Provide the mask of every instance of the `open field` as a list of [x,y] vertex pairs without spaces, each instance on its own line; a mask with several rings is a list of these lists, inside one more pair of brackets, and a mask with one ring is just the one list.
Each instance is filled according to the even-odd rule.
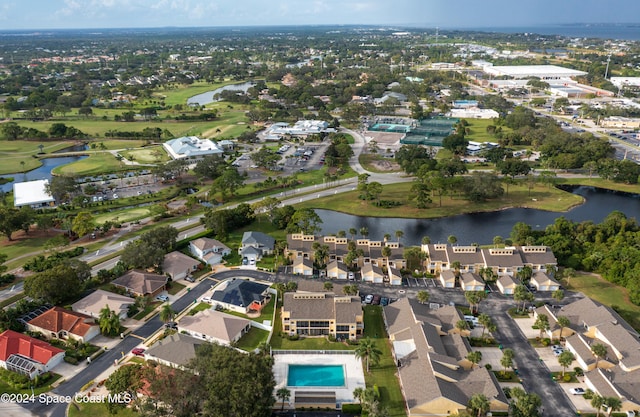
[[378,217],[419,218],[437,218],[472,212],[480,212],[493,211],[511,207],[525,207],[559,212],[566,211],[572,207],[583,202],[582,197],[544,185],[536,185],[530,193],[526,185],[509,185],[509,194],[497,199],[483,202],[471,203],[467,200],[457,197],[442,196],[442,207],[438,207],[439,199],[432,196],[433,201],[427,209],[419,209],[409,202],[407,197],[410,193],[411,183],[383,185],[383,192],[380,198],[386,200],[401,201],[402,205],[397,207],[389,208],[376,207],[370,202],[358,199],[358,192],[354,191],[301,203],[296,206],[333,210],[354,215]]
[[132,170],[130,166],[125,165],[116,159],[115,156],[108,152],[95,152],[89,151],[89,157],[72,163],[54,168],[53,173],[59,175],[71,175],[78,176],[102,174],[106,174],[119,171]]
[[640,330],[640,307],[630,302],[627,289],[605,280],[596,274],[584,273],[578,273],[575,277],[571,279],[567,288],[573,290],[582,292],[587,296],[605,305],[612,307],[636,330]]
[[135,149],[123,151],[119,153],[128,160],[137,162],[143,164],[153,164],[157,163],[166,162],[171,159],[166,152],[162,146],[158,145],[154,146],[151,146],[139,149]]
[[[487,133],[486,127],[490,125],[495,125],[494,120],[490,119],[477,119],[467,118],[463,119],[468,123],[469,134],[466,135],[465,139],[470,141],[481,142],[497,142],[496,138],[493,134]],[[505,126],[501,126],[503,133],[509,132],[512,130]]]
[[237,81],[233,81],[218,83],[209,83],[205,81],[198,81],[188,85],[183,85],[177,88],[163,89],[159,89],[152,95],[156,98],[163,99],[166,105],[170,105],[181,104],[186,105],[187,99],[195,95],[201,94],[229,84],[237,83]]

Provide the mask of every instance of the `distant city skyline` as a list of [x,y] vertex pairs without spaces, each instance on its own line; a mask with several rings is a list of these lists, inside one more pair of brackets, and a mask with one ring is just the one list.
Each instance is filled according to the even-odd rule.
[[28,0],[3,0],[0,6],[0,29],[12,30],[29,29],[62,29],[109,28],[252,26],[353,24],[428,27],[440,27],[444,29],[486,28],[575,23],[640,23],[640,2],[636,0],[539,0],[528,2],[509,0],[258,0]]

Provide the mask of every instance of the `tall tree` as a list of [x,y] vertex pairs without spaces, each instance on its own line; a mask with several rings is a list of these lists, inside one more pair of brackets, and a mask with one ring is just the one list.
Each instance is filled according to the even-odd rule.
[[608,417],[610,417],[613,412],[615,411],[619,411],[622,407],[622,403],[619,397],[605,397],[604,401],[604,405],[608,408]]
[[428,291],[424,290],[419,290],[416,296],[418,301],[422,304],[424,304],[428,302],[430,298],[430,295]]
[[607,354],[607,349],[606,345],[598,343],[593,343],[591,346],[591,351],[594,356],[596,359],[595,368],[598,368],[598,364],[600,359],[605,358]]
[[502,350],[502,357],[500,361],[501,366],[504,368],[504,373],[506,373],[506,370],[513,367],[514,352],[511,348],[507,348]]
[[490,316],[486,314],[483,313],[478,316],[478,321],[483,327],[481,338],[483,338],[485,332],[492,322],[492,320]]
[[484,394],[480,393],[476,393],[471,396],[468,403],[468,408],[479,417],[488,412],[490,408],[490,403],[488,399]]
[[170,304],[168,303],[164,303],[160,311],[159,316],[161,321],[165,323],[172,321],[176,313],[172,308]]
[[569,351],[563,351],[558,357],[558,363],[562,366],[563,370],[562,375],[564,377],[567,366],[568,367],[573,363],[574,359],[575,359],[573,354]]
[[281,401],[282,405],[281,406],[281,411],[285,410],[284,409],[285,402],[286,402],[290,399],[291,394],[290,390],[285,387],[282,387],[277,390],[276,395]]
[[563,290],[562,289],[558,289],[552,292],[552,298],[559,302],[563,300],[565,296],[565,294]]
[[367,373],[369,373],[370,368],[370,364],[377,364],[381,358],[382,352],[377,347],[374,340],[367,337],[361,339],[355,351],[356,358],[365,359]]
[[510,390],[512,400],[509,407],[512,417],[539,417],[540,413],[539,409],[541,405],[541,398],[534,393],[528,394],[520,387],[515,387]]
[[534,323],[533,327],[538,329],[539,331],[539,337],[542,338],[544,333],[549,330],[550,326],[549,317],[545,314],[538,314],[538,315]]
[[[141,364],[128,364],[120,367],[108,377],[104,384],[111,395],[124,394],[128,395],[134,402],[137,397],[137,391],[143,386],[143,369]],[[115,414],[117,413],[117,409],[124,408],[127,404],[124,402],[108,401],[107,403],[110,413]]]
[[466,357],[472,364],[472,370],[475,365],[476,365],[480,363],[482,359],[482,353],[479,351],[473,351],[468,353]]
[[82,211],[77,214],[74,218],[72,222],[72,231],[79,237],[84,236],[95,229],[95,220],[91,214],[86,211]]
[[557,323],[560,328],[559,339],[562,340],[562,337],[564,328],[566,328],[570,326],[570,320],[565,316],[558,316],[557,319]]

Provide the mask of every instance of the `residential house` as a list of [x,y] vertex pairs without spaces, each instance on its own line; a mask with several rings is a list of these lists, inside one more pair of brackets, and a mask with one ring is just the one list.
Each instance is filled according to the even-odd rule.
[[258,262],[263,256],[272,254],[274,252],[275,244],[275,239],[268,235],[260,232],[252,231],[244,232],[239,250],[240,255],[250,261]]
[[250,320],[219,312],[212,308],[201,311],[192,316],[187,315],[178,321],[178,332],[187,334],[193,337],[198,338],[214,343],[225,345],[230,345],[238,341],[245,334],[250,330],[251,326]]
[[372,263],[365,263],[361,269],[361,273],[362,281],[366,282],[379,283],[383,283],[386,277],[386,276],[381,268],[377,266]]
[[388,267],[388,280],[390,285],[393,286],[401,286],[402,284],[402,276],[399,270],[396,269],[392,267]]
[[204,238],[193,239],[189,244],[189,249],[192,255],[209,265],[221,264],[224,256],[231,254],[231,249],[216,239]]
[[[575,333],[565,339],[565,348],[573,353],[576,361],[584,371],[590,371],[596,368],[610,369],[614,367],[618,362],[615,352],[607,344],[600,341],[591,339],[580,333]],[[606,346],[608,351],[606,357],[596,359],[591,349],[591,348],[594,343],[598,343]]]
[[[508,408],[508,401],[494,375],[483,367],[474,367],[466,361],[466,356],[471,350],[467,341],[458,334],[446,332],[451,328],[451,322],[461,318],[455,307],[426,311],[426,306],[411,303],[406,297],[397,302],[385,307],[384,316],[398,369],[398,374],[407,410],[409,416],[439,416],[456,414],[465,409],[472,395],[482,393],[488,398],[491,412],[506,412]],[[423,310],[418,313],[414,308]]]
[[153,297],[161,293],[165,290],[168,279],[165,275],[161,275],[138,270],[131,270],[111,282],[117,287],[125,289],[128,293],[136,297],[139,296],[146,296]]
[[440,270],[440,278],[441,285],[445,288],[453,288],[455,287],[456,279],[455,273],[453,270],[447,269],[443,269],[445,270]]
[[447,244],[423,244],[420,249],[427,254],[427,262],[426,260],[427,271],[432,274],[436,274],[441,271],[448,270],[449,268],[449,263],[447,255]]
[[31,320],[27,324],[27,330],[41,333],[46,339],[60,339],[65,340],[69,339],[78,341],[82,343],[87,342],[100,334],[100,328],[92,317],[84,314],[64,309],[56,306]]
[[557,268],[557,260],[551,249],[546,246],[522,246],[519,248],[523,259],[523,264],[532,268],[533,271],[539,271],[551,273],[552,271],[547,270],[548,267]]
[[537,271],[531,276],[530,284],[536,287],[538,291],[555,291],[560,288],[560,284],[555,280],[549,277],[546,273],[541,271]]
[[306,258],[294,258],[292,268],[293,274],[298,275],[309,276],[313,275],[313,263],[310,259]]
[[182,368],[195,358],[197,347],[206,342],[201,338],[192,337],[186,334],[179,333],[175,333],[157,341],[151,347],[145,351],[144,356],[146,360],[152,360],[166,366],[173,367]]
[[496,282],[496,285],[501,293],[505,295],[513,295],[514,291],[518,284],[518,280],[510,275],[504,274],[499,276]]
[[343,280],[348,278],[348,269],[346,265],[340,261],[334,260],[329,263],[326,268],[326,274],[328,278],[335,279],[339,279]]
[[362,334],[364,326],[362,307],[360,297],[354,296],[345,296],[327,292],[297,292],[286,292],[283,297],[283,305],[281,313],[283,330],[291,335],[312,336],[332,336],[338,339],[345,339],[354,340]]
[[482,250],[476,246],[453,246],[447,245],[446,248],[449,268],[451,269],[468,272],[476,272],[485,266]]
[[[318,280],[302,280],[298,282],[298,286],[296,291],[300,293],[305,292],[328,292],[336,294],[344,294],[344,290],[345,286],[351,285],[347,283],[343,284],[335,282],[332,282],[332,288],[328,289],[324,287],[325,282]],[[358,295],[357,293],[353,295]]]
[[89,316],[95,319],[99,318],[101,310],[106,306],[112,311],[116,313],[120,318],[122,320],[126,319],[129,307],[135,303],[135,299],[131,297],[122,295],[99,289],[71,305],[72,310]]
[[212,304],[234,311],[245,314],[251,311],[261,311],[268,301],[268,293],[269,285],[253,281],[242,279],[236,279],[234,278],[223,283],[217,287],[212,296]]
[[173,281],[181,280],[189,276],[198,269],[200,262],[178,251],[174,251],[165,255],[162,267],[162,271],[170,276]]
[[460,285],[464,291],[484,291],[485,287],[485,283],[483,279],[477,274],[472,272],[463,272],[460,276]]
[[48,343],[32,337],[10,330],[6,330],[0,336],[0,367],[21,374],[26,375],[32,379],[41,374],[50,371],[62,362],[65,354],[64,350],[54,347]]
[[508,247],[504,248],[495,248],[483,249],[482,252],[484,260],[484,264],[486,268],[492,269],[495,274],[500,275],[508,275],[515,276],[520,271],[524,264],[520,251],[514,247]]

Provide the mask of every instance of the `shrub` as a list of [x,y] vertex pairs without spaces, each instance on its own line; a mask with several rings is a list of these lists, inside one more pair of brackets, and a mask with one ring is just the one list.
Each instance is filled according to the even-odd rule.
[[290,341],[294,341],[299,340],[299,335],[297,334],[292,334],[294,335],[289,335],[288,338]]
[[343,414],[349,414],[360,415],[362,412],[362,406],[359,404],[343,404],[342,406],[342,410]]
[[541,340],[541,344],[546,347],[547,345],[548,347],[551,343],[551,340],[549,338],[545,338]]
[[64,359],[64,361],[73,365],[77,365],[79,361],[74,357],[69,356],[65,356]]
[[575,367],[574,370],[575,375],[578,376],[583,376],[584,374],[584,373],[583,369],[579,367]]
[[563,377],[564,382],[570,382],[572,378],[573,377],[569,374],[565,374]]
[[492,368],[491,364],[487,363],[486,365],[485,363],[485,368],[489,371],[493,370],[492,369]]

